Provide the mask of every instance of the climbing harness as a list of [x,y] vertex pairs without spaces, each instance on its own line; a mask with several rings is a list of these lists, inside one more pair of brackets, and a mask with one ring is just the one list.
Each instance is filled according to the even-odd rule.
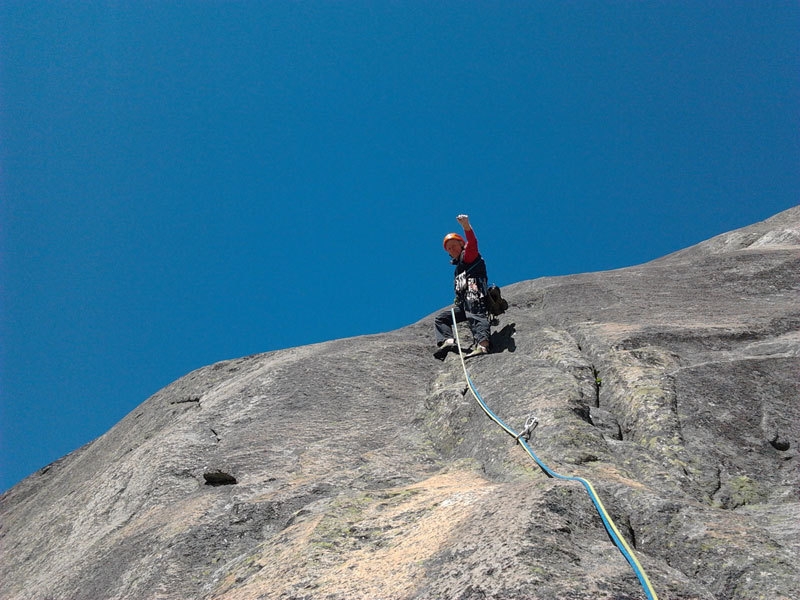
[[561,475],[548,467],[534,452],[528,443],[531,434],[538,424],[538,420],[533,415],[529,416],[522,431],[518,434],[513,430],[492,411],[481,396],[467,372],[466,364],[460,342],[455,314],[455,309],[450,309],[453,322],[453,329],[464,375],[470,391],[486,414],[491,419],[518,442],[548,477],[569,481],[576,481],[583,485],[603,522],[606,530],[612,541],[617,547],[630,565],[642,586],[648,600],[658,600],[657,595],[650,582],[644,570],[636,558],[634,553],[620,533],[590,482],[582,477]]

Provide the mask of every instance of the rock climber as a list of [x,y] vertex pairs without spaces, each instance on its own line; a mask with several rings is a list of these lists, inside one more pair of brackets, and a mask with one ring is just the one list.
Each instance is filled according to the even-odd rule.
[[[455,268],[454,278],[455,298],[455,316],[458,323],[467,321],[475,343],[474,347],[469,356],[489,353],[490,344],[490,324],[485,301],[487,278],[486,265],[478,250],[477,238],[466,214],[459,214],[457,220],[464,230],[464,237],[456,233],[448,233],[443,240],[444,249],[448,253]],[[439,313],[435,318],[435,332],[438,349],[435,354],[438,358],[442,358],[456,344],[453,335],[451,310],[447,309]]]

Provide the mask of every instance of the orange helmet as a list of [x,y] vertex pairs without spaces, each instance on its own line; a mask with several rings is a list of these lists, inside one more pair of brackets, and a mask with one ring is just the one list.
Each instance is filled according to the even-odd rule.
[[443,245],[446,250],[446,245],[449,240],[455,240],[459,241],[462,245],[465,245],[465,242],[463,238],[459,235],[455,233],[450,233],[445,236],[443,241]]

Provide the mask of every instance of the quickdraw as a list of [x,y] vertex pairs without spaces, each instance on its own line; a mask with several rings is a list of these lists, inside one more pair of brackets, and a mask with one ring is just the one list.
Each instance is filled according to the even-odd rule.
[[533,431],[538,425],[538,420],[534,415],[530,415],[527,419],[523,430],[515,437],[515,441],[518,443],[520,442],[520,438],[524,437],[526,442],[529,442]]

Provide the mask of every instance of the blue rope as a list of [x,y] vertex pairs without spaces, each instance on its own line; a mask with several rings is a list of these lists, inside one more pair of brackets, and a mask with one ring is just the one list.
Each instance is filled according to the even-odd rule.
[[468,374],[460,342],[455,314],[455,310],[451,309],[453,328],[463,371],[470,390],[486,414],[506,432],[517,440],[536,463],[548,476],[566,481],[577,481],[586,489],[610,537],[632,568],[649,600],[658,600],[657,595],[636,556],[618,530],[590,482],[582,477],[561,475],[548,467],[535,453],[526,440],[516,433],[492,411],[482,397]]

